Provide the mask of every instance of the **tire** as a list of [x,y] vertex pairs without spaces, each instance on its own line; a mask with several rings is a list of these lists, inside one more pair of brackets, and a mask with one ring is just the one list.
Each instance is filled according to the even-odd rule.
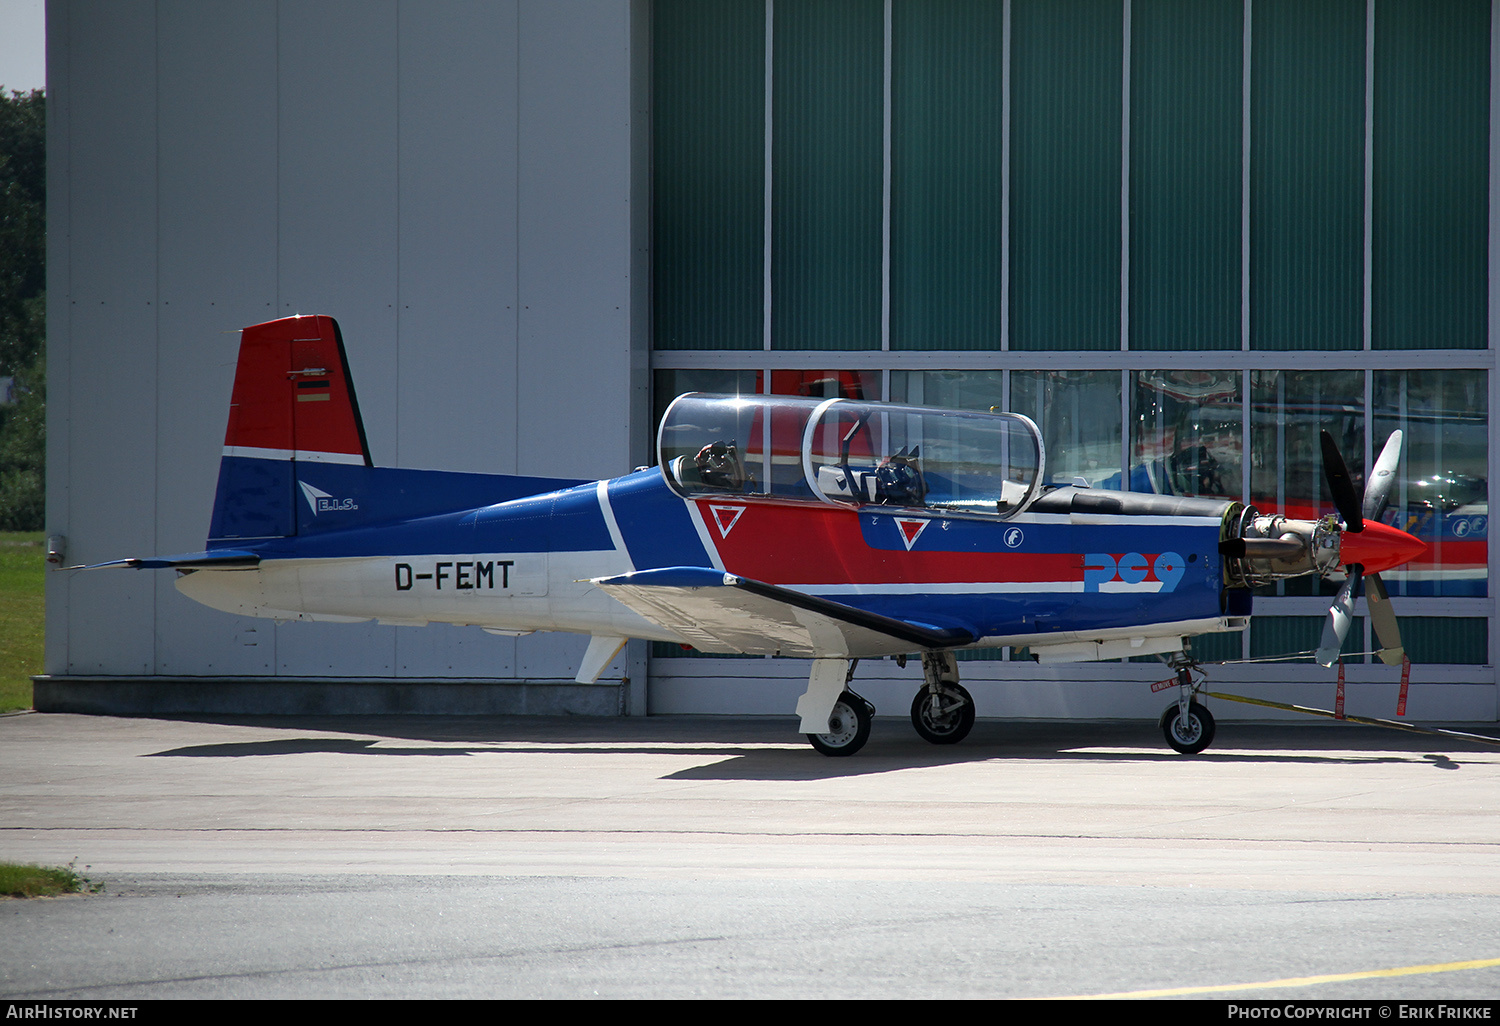
[[933,744],[956,744],[968,736],[975,722],[975,705],[969,692],[958,683],[942,683],[940,693],[941,711],[934,715],[930,691],[924,686],[914,698],[911,709],[911,717],[914,728],[923,739]]
[[1205,707],[1193,700],[1189,706],[1189,730],[1185,733],[1181,731],[1178,705],[1174,702],[1163,714],[1160,725],[1168,745],[1180,754],[1192,755],[1200,753],[1209,747],[1215,735],[1216,725],[1213,717]]
[[829,732],[822,734],[806,734],[807,738],[815,749],[824,755],[837,757],[853,755],[861,749],[868,740],[872,723],[872,712],[867,702],[848,691],[844,691],[836,702],[829,718]]

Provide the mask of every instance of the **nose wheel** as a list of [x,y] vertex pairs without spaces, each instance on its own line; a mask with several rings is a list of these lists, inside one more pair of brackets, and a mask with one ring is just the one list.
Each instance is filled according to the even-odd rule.
[[1185,723],[1179,704],[1173,703],[1163,714],[1160,724],[1168,745],[1180,754],[1192,755],[1200,753],[1209,747],[1215,735],[1215,721],[1208,709],[1195,701],[1188,704]]

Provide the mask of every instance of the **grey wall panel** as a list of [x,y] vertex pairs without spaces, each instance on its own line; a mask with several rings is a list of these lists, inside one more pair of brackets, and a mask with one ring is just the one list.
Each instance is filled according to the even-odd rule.
[[431,624],[424,627],[394,628],[396,635],[396,675],[417,677],[508,678],[515,676],[515,638],[488,634],[476,627]]
[[[240,328],[280,314],[324,312],[340,319],[376,463],[469,471],[601,476],[630,468],[632,391],[631,6],[609,2],[491,4],[366,2],[199,4],[178,0],[108,5],[52,0],[53,229],[74,228],[51,254],[53,394],[49,530],[71,535],[73,562],[197,549],[206,535]],[[223,615],[182,599],[168,574],[102,573],[56,578],[50,585],[49,672],[108,673],[572,677],[586,641],[577,637],[506,639],[463,628],[274,623]]]
[[517,169],[517,2],[480,5],[452,2],[405,4],[400,11],[399,270],[398,461],[402,466],[484,473],[515,473],[516,391]]
[[329,314],[340,320],[373,454],[377,463],[393,464],[397,452],[396,397],[396,305],[398,217],[397,158],[397,22],[395,1],[286,4],[280,9],[278,50],[279,114],[279,314]]
[[[573,678],[586,650],[588,639],[582,636],[562,633],[537,633],[516,639],[516,676],[522,679],[569,679]],[[618,657],[606,673],[618,674],[621,661]]]
[[518,468],[520,473],[601,478],[630,470],[630,158],[630,7],[605,0],[575,0],[567,3],[527,4],[521,8],[519,257]]
[[[69,214],[71,151],[69,140],[70,9],[60,0],[48,0],[46,45],[49,80],[47,112],[48,268],[47,324],[54,343],[48,346],[47,474],[47,530],[65,534],[68,523],[70,484],[68,475],[72,403],[68,340],[71,335],[71,309],[70,238],[72,220]],[[69,610],[74,574],[48,573],[45,583],[46,595],[44,673],[62,673],[68,665]]]
[[[401,466],[484,473],[514,473],[516,464],[517,100],[518,2],[475,5],[445,2],[400,7],[400,33],[398,462]],[[434,625],[395,631],[396,673],[411,676],[506,677],[515,674],[515,640],[468,628]]]
[[[73,13],[68,40],[74,54],[69,73],[69,244],[71,321],[63,347],[68,366],[72,429],[67,450],[70,500],[65,521],[50,528],[73,538],[71,559],[88,562],[155,549],[156,399],[156,155],[153,113],[156,89],[154,4],[136,2],[90,5]],[[71,582],[67,627],[70,664],[84,672],[146,672],[153,666],[154,583],[142,574],[102,572]]]
[[[157,120],[159,222],[158,407],[160,472],[157,476],[157,551],[184,552],[202,548],[207,534],[241,327],[275,315],[277,235],[276,9],[271,4],[206,6],[184,0],[159,4]],[[166,674],[267,674],[274,668],[271,624],[212,611],[178,593],[171,574],[152,574],[157,589],[156,672]]]
[[[279,314],[332,314],[341,324],[373,459],[379,464],[394,464],[397,453],[397,333],[396,328],[398,209],[397,164],[397,6],[394,0],[288,4],[280,7],[278,50]],[[276,628],[278,673],[383,677],[395,672],[394,630],[375,626],[293,623]]]

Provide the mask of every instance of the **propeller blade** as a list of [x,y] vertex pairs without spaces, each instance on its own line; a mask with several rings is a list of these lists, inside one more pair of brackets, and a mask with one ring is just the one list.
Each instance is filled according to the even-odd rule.
[[1362,577],[1362,569],[1357,566],[1350,566],[1347,580],[1338,593],[1330,609],[1316,657],[1318,664],[1329,668],[1337,661],[1353,620],[1353,607],[1355,595]]
[[1383,449],[1367,482],[1362,510],[1364,518],[1379,521],[1387,506],[1402,448],[1402,432],[1398,430],[1392,433]]
[[1320,438],[1325,474],[1334,503],[1345,525],[1345,529],[1351,533],[1357,533],[1363,530],[1363,517],[1360,500],[1356,494],[1346,465],[1331,435],[1326,429],[1320,432]]
[[1404,652],[1397,620],[1386,589],[1379,575],[1374,573],[1365,576],[1365,595],[1374,633],[1382,647],[1378,654],[1386,665],[1396,666],[1402,663]]

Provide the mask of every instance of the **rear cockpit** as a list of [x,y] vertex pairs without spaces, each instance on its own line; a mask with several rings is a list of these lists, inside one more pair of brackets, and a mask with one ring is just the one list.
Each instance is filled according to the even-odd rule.
[[857,506],[874,505],[935,511],[945,514],[1006,518],[1025,508],[1038,494],[1044,475],[1044,451],[1037,425],[1022,415],[948,410],[843,399],[814,399],[769,395],[728,396],[693,393],[677,398],[666,411],[658,435],[658,457],[669,486],[684,498],[758,498]]

